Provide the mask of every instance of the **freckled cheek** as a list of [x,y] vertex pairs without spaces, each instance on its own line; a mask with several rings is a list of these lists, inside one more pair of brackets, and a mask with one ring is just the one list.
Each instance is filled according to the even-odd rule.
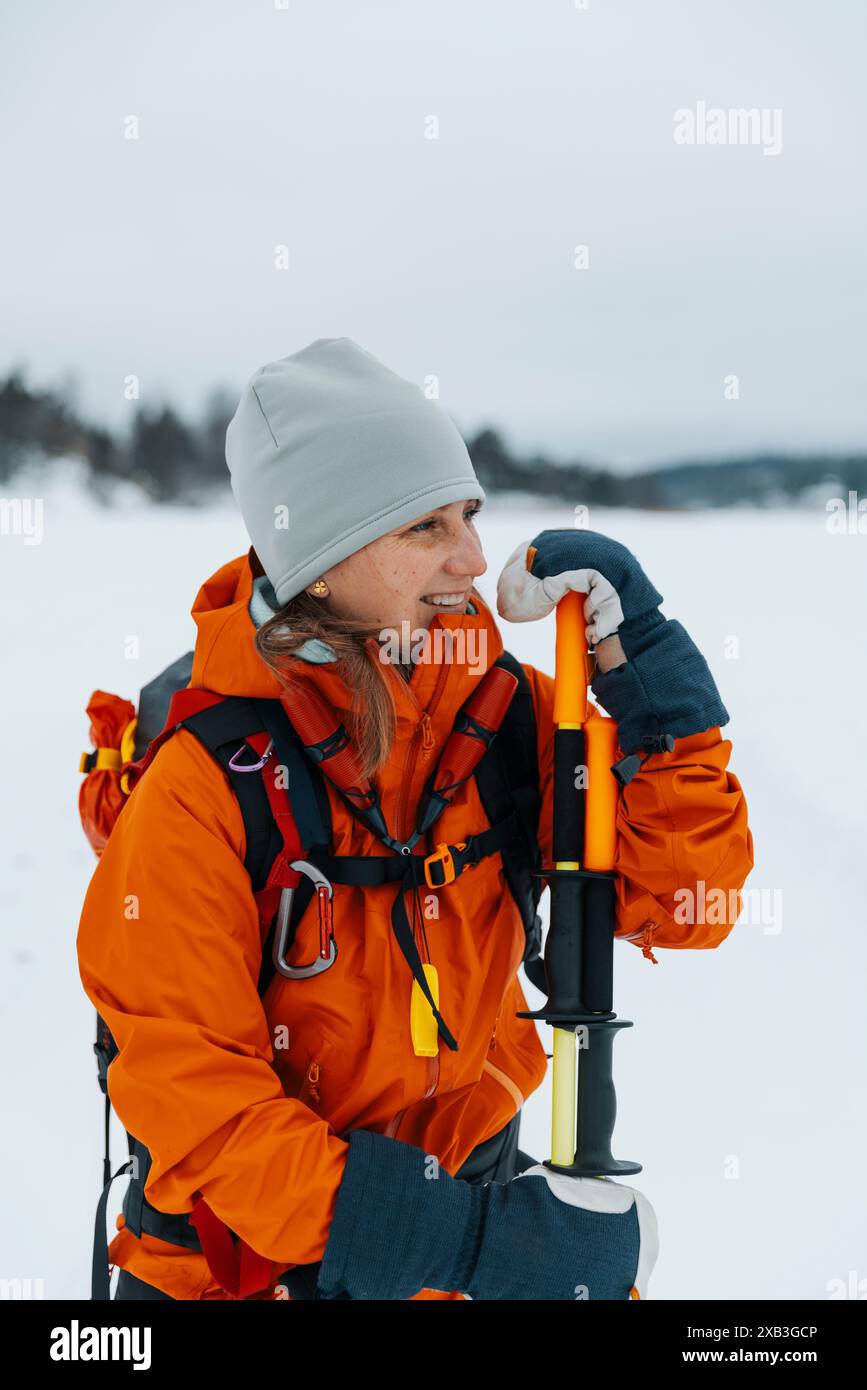
[[404,598],[415,598],[419,593],[424,577],[422,567],[416,564],[410,565],[395,566],[390,572],[388,583],[391,589],[397,594]]
[[392,601],[398,598],[402,599],[415,593],[416,578],[414,572],[410,573],[395,560],[376,561],[371,559],[370,576],[380,591],[382,601]]
[[420,556],[416,548],[414,554],[409,553],[409,548],[396,547],[385,553],[369,557],[371,566],[381,585],[397,598],[405,601],[409,600],[420,606],[420,597],[434,572],[430,556]]

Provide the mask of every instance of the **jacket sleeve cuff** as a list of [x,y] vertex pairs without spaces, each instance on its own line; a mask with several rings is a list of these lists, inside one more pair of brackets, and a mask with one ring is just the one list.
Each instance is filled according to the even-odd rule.
[[325,1299],[347,1294],[354,1299],[408,1300],[422,1288],[450,1291],[459,1290],[472,1271],[481,1239],[483,1189],[452,1177],[440,1167],[436,1158],[415,1147],[373,1132],[355,1129],[348,1134],[349,1150],[318,1278],[319,1291]]
[[669,733],[675,738],[696,734],[728,722],[730,716],[724,706],[706,661],[680,623],[675,620],[664,620],[663,624],[653,630],[653,641],[638,644],[639,650],[632,649],[625,664],[594,676],[591,687],[595,696],[618,725],[618,742],[626,754],[641,749],[643,737]]

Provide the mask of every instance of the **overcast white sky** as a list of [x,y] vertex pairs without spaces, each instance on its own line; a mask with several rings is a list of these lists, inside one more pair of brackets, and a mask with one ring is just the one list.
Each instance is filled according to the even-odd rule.
[[[860,0],[586,0],[443,0],[287,0],[139,0],[44,0],[6,9],[0,24],[3,190],[0,372],[24,362],[35,385],[55,384],[74,372],[82,410],[117,428],[130,419],[123,378],[136,373],[146,403],[166,397],[191,416],[220,382],[236,396],[253,370],[322,336],[350,336],[408,378],[438,377],[441,402],[467,435],[484,422],[498,424],[513,447],[624,464],[767,447],[864,449],[867,3]],[[675,110],[707,107],[781,109],[782,151],[767,156],[760,145],[681,146],[673,138]],[[724,377],[739,379],[740,400],[724,399]],[[574,247],[589,247],[589,268],[574,269]],[[123,138],[129,116],[139,119],[139,139]],[[279,245],[288,246],[288,270],[273,263]]]

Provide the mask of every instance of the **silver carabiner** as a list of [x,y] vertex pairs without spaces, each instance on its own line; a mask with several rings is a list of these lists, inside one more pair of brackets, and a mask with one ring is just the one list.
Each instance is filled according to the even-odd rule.
[[[311,964],[303,966],[290,966],[283,960],[295,889],[291,887],[284,887],[279,901],[277,927],[274,940],[273,961],[276,970],[287,978],[296,979],[310,978],[329,969],[336,959],[337,947],[331,928],[331,903],[333,899],[333,888],[329,880],[313,865],[303,860],[295,860],[289,867],[311,879],[316,887],[319,901],[321,951]],[[329,952],[327,956],[321,955],[326,926],[329,943]],[[327,890],[327,917],[323,917],[323,900],[322,889]]]

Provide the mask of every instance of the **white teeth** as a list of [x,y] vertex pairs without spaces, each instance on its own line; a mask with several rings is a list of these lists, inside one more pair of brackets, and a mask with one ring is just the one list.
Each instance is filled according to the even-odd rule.
[[463,594],[455,595],[436,595],[424,596],[424,601],[441,606],[455,606],[461,601],[465,599]]

